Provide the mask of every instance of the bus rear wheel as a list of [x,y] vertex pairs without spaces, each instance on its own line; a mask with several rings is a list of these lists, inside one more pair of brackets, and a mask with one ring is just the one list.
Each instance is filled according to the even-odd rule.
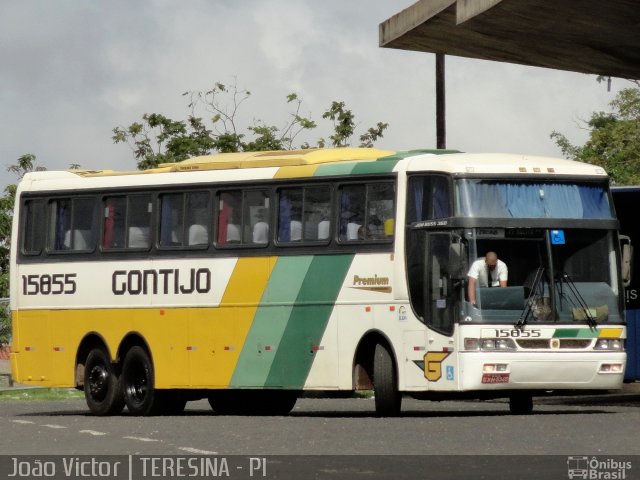
[[533,407],[533,402],[532,395],[528,394],[514,394],[509,397],[509,406],[511,414],[518,415],[528,415],[532,413]]
[[134,415],[138,415],[142,416],[151,414],[153,410],[155,398],[154,381],[154,372],[152,363],[146,351],[141,346],[133,346],[126,354],[123,362],[122,373],[122,386],[124,393],[124,399],[129,412]]
[[155,393],[154,405],[152,411],[153,414],[164,415],[177,415],[182,414],[188,401],[179,392],[156,390]]
[[397,381],[397,376],[392,356],[387,347],[377,343],[374,354],[373,381],[376,413],[380,416],[396,416],[400,413],[402,398],[401,394],[398,390]]
[[225,390],[211,393],[208,398],[211,408],[217,413],[223,415],[255,415],[276,416],[287,415],[294,407],[298,397],[299,392],[291,390]]
[[100,348],[94,348],[88,355],[85,363],[84,378],[84,390],[86,402],[91,412],[96,415],[101,416],[112,415],[120,413],[124,407],[124,400],[120,381],[111,363],[108,355],[104,349]]

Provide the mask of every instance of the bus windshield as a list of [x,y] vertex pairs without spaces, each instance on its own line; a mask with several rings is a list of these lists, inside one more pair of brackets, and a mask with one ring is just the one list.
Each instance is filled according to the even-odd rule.
[[613,215],[607,191],[606,185],[593,183],[543,182],[536,181],[530,182],[502,180],[462,179],[457,181],[458,204],[459,215],[465,217],[516,218],[559,218],[582,219],[611,219]]
[[[475,284],[475,305],[467,302],[467,320],[487,323],[502,322],[527,323],[566,322],[573,323],[582,322],[591,326],[604,322],[622,322],[622,317],[619,293],[619,281],[616,271],[616,258],[613,231],[573,229],[558,230],[534,229],[526,231],[519,229],[494,229],[488,234],[481,229],[477,229],[468,236],[475,236],[475,241],[470,239],[470,265],[488,252],[495,252],[508,271],[506,285],[501,287],[497,281],[490,287],[486,281]],[[468,301],[471,293],[466,291]]]

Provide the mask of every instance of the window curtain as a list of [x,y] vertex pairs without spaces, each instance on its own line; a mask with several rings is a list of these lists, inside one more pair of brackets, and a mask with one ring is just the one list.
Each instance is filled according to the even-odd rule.
[[279,218],[278,239],[283,242],[287,242],[291,241],[291,202],[286,193],[284,193],[280,196],[279,211]]

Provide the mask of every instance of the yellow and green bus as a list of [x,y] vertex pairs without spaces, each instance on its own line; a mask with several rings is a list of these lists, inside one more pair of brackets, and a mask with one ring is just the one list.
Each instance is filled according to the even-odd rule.
[[[512,413],[531,413],[533,396],[551,391],[620,389],[625,365],[624,293],[616,219],[606,173],[596,166],[558,159],[501,154],[470,154],[438,150],[392,151],[358,148],[220,154],[199,157],[141,172],[94,171],[38,172],[26,174],[17,191],[11,256],[12,368],[14,379],[21,384],[83,388],[90,411],[97,415],[118,414],[125,407],[135,415],[181,412],[189,400],[207,398],[216,413],[287,414],[304,391],[322,391],[339,397],[360,390],[373,390],[378,415],[399,415],[403,394],[423,399],[508,397]],[[498,288],[469,280],[470,268],[488,252],[495,252],[508,269],[508,279]]]

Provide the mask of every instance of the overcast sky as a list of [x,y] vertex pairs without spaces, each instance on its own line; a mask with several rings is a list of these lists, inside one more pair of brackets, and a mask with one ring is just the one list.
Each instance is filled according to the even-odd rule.
[[[86,168],[135,169],[135,160],[127,146],[112,144],[112,128],[128,125],[146,113],[158,112],[180,120],[189,114],[182,92],[209,89],[214,82],[233,83],[252,92],[252,98],[241,108],[245,125],[254,117],[281,126],[287,121],[286,94],[296,92],[304,99],[302,113],[319,120],[320,128],[306,140],[328,135],[331,126],[320,118],[333,99],[343,101],[355,112],[360,132],[380,120],[390,125],[378,147],[398,150],[435,147],[434,55],[378,47],[378,24],[412,4],[412,0],[186,0],[94,0],[0,0],[0,153],[2,172],[23,153],[33,153],[47,169],[65,169],[73,163]],[[617,89],[625,87],[623,80],[614,80],[612,93],[596,82],[595,76],[452,57],[447,57],[447,147],[472,152],[507,152],[560,156],[560,152],[548,135],[555,129],[566,134],[574,142],[584,142],[588,133],[578,124],[595,110],[606,110]],[[2,187],[15,178],[2,173]]]

